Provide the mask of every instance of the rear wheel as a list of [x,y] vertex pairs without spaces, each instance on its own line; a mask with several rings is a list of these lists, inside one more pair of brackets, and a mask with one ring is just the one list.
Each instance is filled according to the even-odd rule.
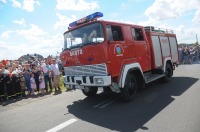
[[173,74],[173,70],[171,65],[168,63],[166,65],[165,72],[165,76],[161,78],[161,82],[165,83],[170,81]]
[[134,74],[127,74],[124,87],[121,92],[121,99],[126,102],[128,102],[134,99],[135,96],[137,92],[138,86],[137,79],[136,79]]
[[82,89],[83,94],[89,97],[95,96],[97,94],[98,88],[99,87],[88,87],[84,89]]

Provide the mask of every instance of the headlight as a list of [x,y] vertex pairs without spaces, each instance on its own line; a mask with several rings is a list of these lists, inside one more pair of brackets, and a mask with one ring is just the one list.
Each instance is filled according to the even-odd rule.
[[94,78],[95,82],[95,84],[104,84],[104,82],[102,78]]

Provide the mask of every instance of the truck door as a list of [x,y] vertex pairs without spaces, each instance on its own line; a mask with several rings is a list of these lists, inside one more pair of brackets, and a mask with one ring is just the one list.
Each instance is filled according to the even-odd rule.
[[150,55],[149,44],[147,42],[146,35],[145,37],[144,32],[142,28],[140,27],[132,27],[132,33],[134,48],[135,56],[137,59],[137,60],[140,64],[143,71],[147,71],[150,70]]
[[112,75],[117,76],[121,67],[122,62],[127,58],[128,58],[128,48],[125,40],[123,39],[125,38],[123,32],[122,27],[121,25],[117,25],[107,24],[106,27],[106,31],[108,43],[109,57],[111,62],[112,70]]

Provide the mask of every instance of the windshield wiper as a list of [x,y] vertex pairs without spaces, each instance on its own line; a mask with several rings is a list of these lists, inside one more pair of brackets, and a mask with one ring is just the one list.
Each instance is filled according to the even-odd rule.
[[96,44],[100,42],[87,42],[89,43],[79,44],[70,46],[69,50],[70,49],[77,48],[82,48],[83,46]]
[[74,45],[70,46],[70,49],[81,47],[84,45],[82,44],[76,44],[78,45]]
[[96,42],[87,42],[89,43],[84,43],[83,46],[86,45],[90,45],[98,43]]

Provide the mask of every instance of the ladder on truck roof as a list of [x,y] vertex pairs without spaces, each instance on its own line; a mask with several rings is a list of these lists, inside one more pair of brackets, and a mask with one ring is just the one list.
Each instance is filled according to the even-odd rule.
[[146,30],[144,31],[150,32],[154,32],[167,33],[173,33],[173,30],[161,28],[159,28],[151,26],[147,26],[143,28]]

